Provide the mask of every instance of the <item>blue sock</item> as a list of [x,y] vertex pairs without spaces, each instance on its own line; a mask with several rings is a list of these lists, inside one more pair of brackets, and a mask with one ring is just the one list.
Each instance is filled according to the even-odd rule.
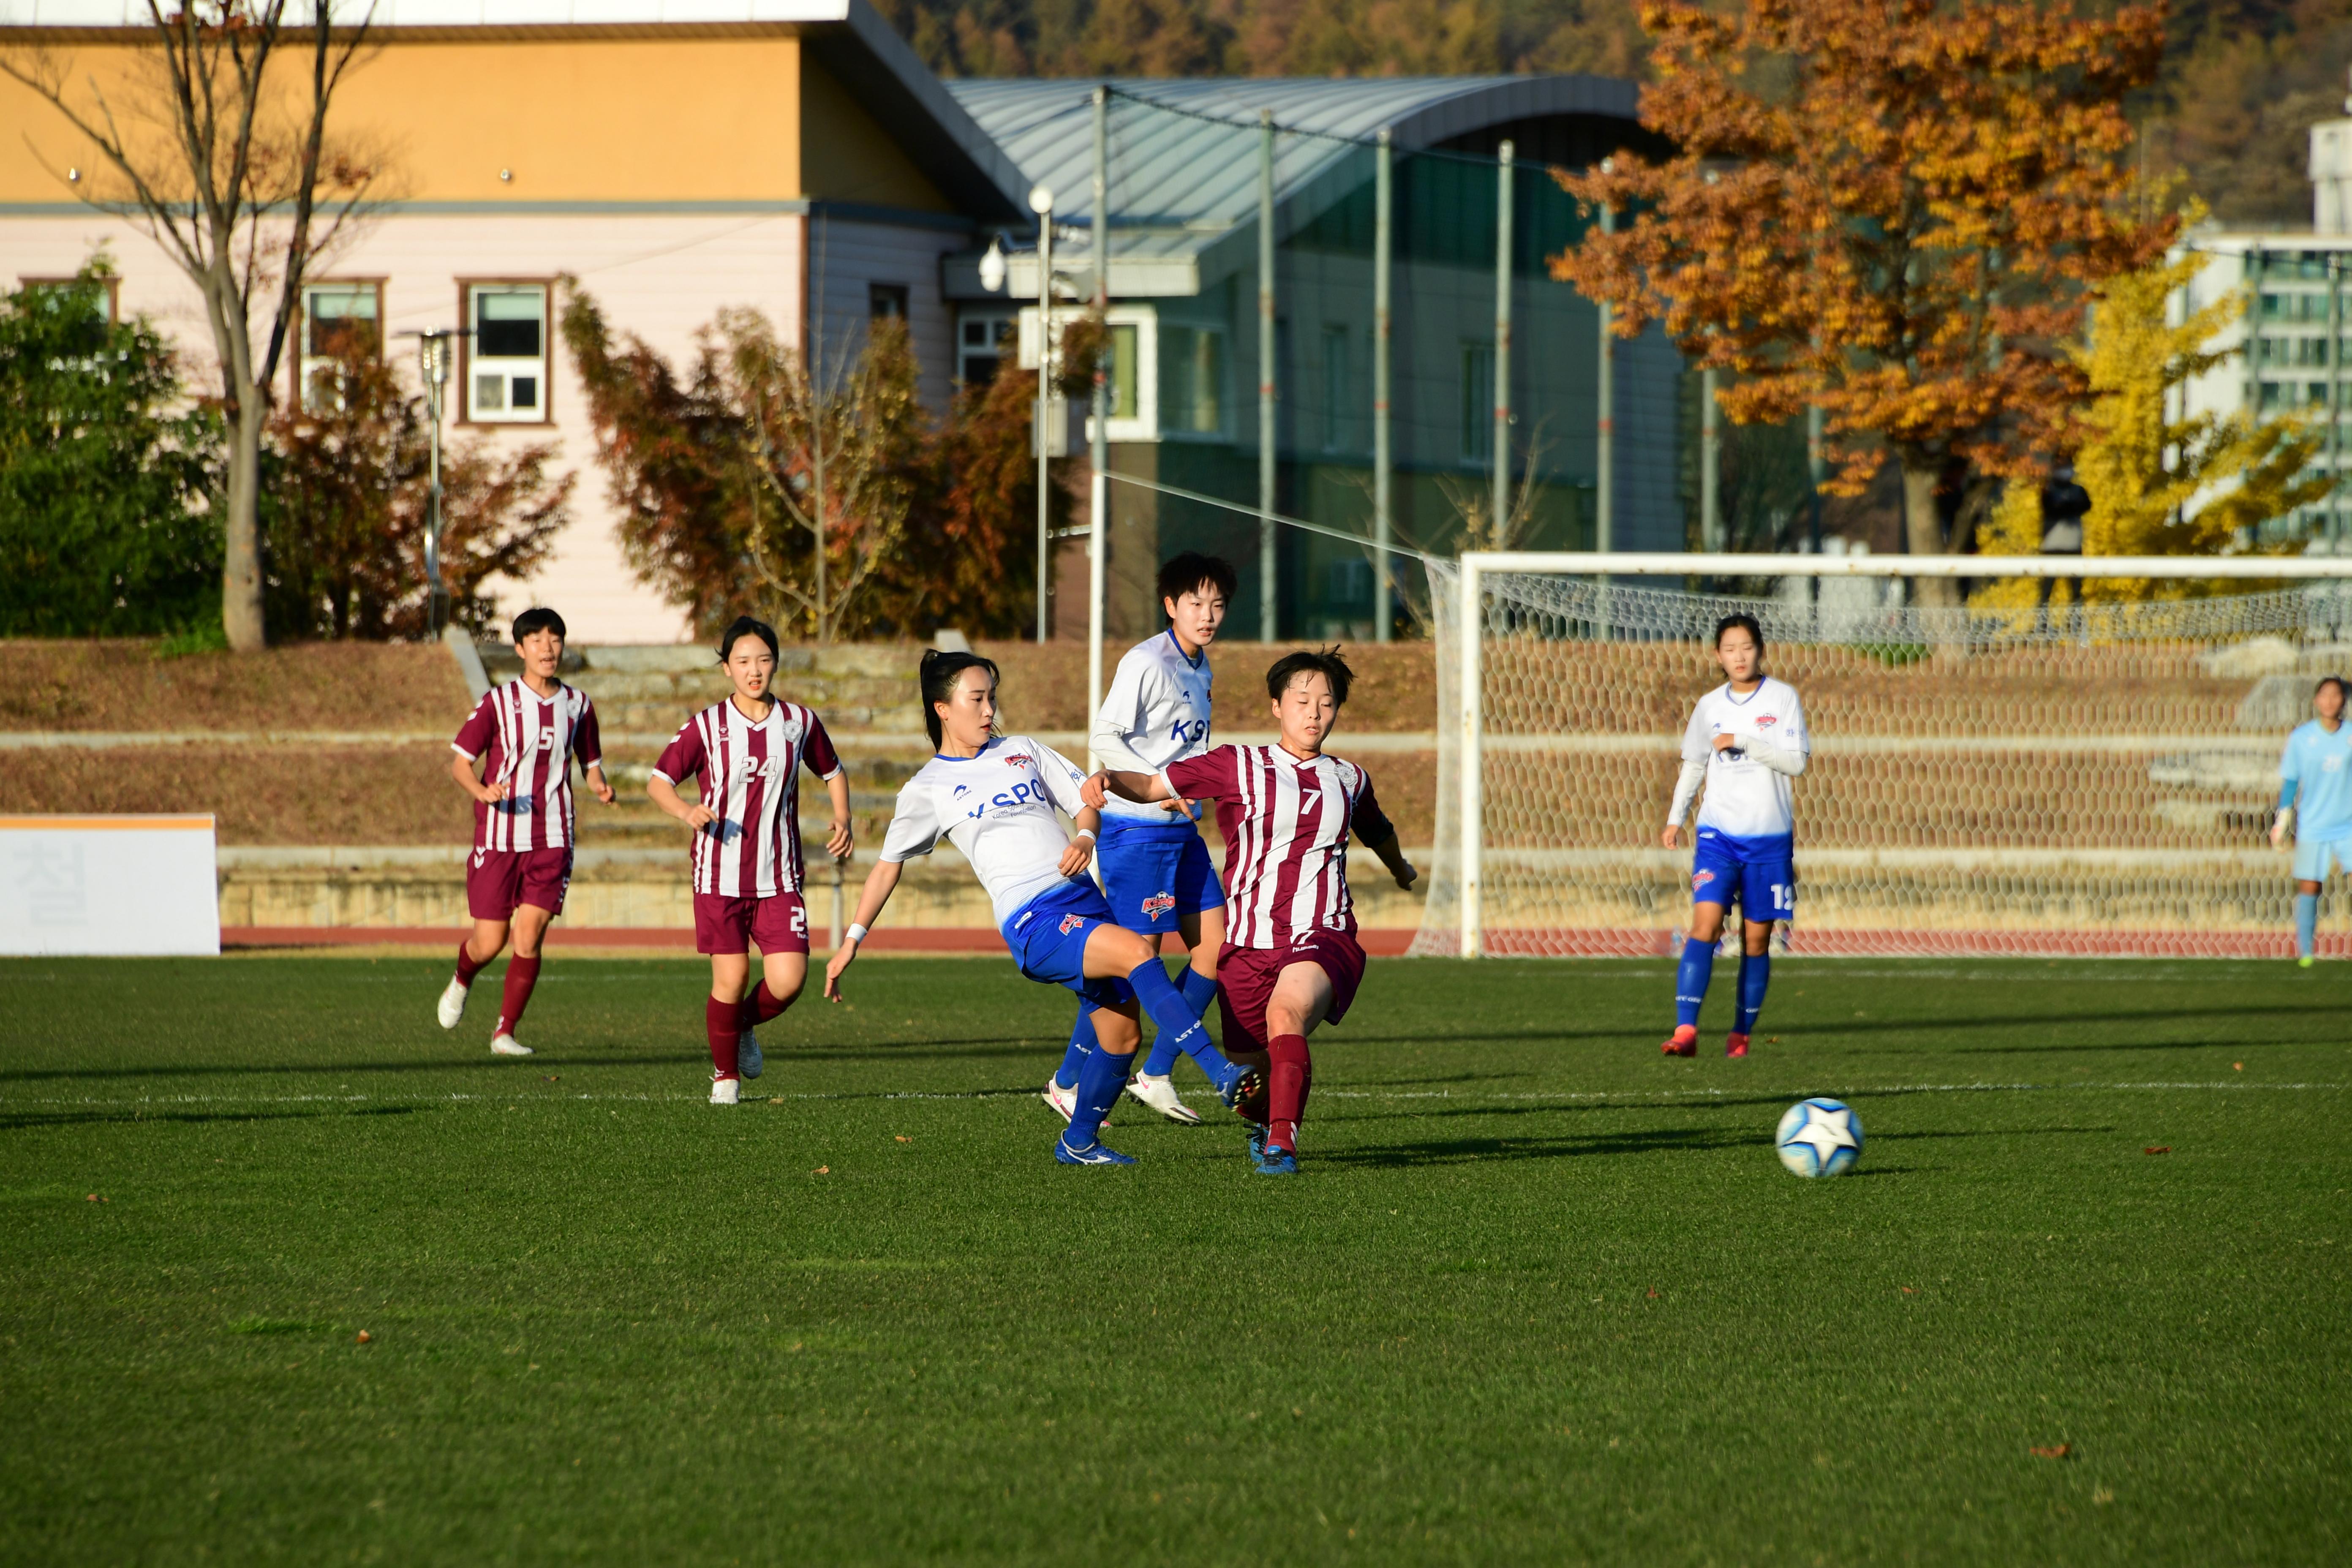
[[1685,943],[1678,968],[1675,996],[1678,1026],[1696,1025],[1711,977],[1717,943],[1689,938]]
[[1214,1048],[1196,1010],[1190,1006],[1156,956],[1138,965],[1127,977],[1139,1001],[1151,1016],[1160,1032],[1154,1053],[1163,1048],[1193,1056],[1222,1094],[1242,1070]]
[[1097,1142],[1101,1121],[1123,1092],[1133,1060],[1132,1053],[1118,1056],[1099,1048],[1088,1050],[1078,1079],[1076,1102],[1071,1122],[1064,1137],[1069,1148],[1082,1150]]
[[2318,895],[2298,893],[2294,900],[2294,917],[2298,957],[2313,956],[2315,943],[2315,929],[2318,903]]
[[1762,1006],[1769,982],[1770,962],[1769,954],[1749,955],[1743,952],[1738,972],[1738,994],[1734,1032],[1746,1036],[1751,1031]]
[[1097,1042],[1090,1017],[1096,1005],[1081,998],[1066,1054],[1053,1079],[1057,1087],[1072,1089],[1078,1083],[1084,1062],[1094,1050]]
[[[1202,975],[1188,965],[1177,974],[1177,987],[1187,1007],[1205,1020],[1207,1010],[1217,995],[1217,982],[1212,977]],[[1181,1051],[1164,1031],[1157,1035],[1141,1071],[1154,1077],[1167,1077]],[[1213,1079],[1217,1069],[1204,1059],[1202,1068]],[[1203,1030],[1200,1046],[1214,1052]],[[1199,1050],[1189,1053],[1199,1058]]]

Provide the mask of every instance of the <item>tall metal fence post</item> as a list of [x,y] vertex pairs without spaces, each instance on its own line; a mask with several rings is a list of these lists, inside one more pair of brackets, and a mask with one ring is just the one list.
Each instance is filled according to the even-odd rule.
[[1510,374],[1513,285],[1514,142],[1507,138],[1498,144],[1496,265],[1492,448],[1492,549],[1503,550],[1514,547],[1507,534],[1510,509],[1511,450],[1510,433],[1511,401]]
[[[1108,524],[1108,434],[1111,338],[1107,330],[1094,369],[1091,404],[1088,647],[1088,696],[1086,724],[1090,733],[1102,700]],[[1095,310],[1098,318],[1107,315],[1109,277],[1108,208],[1108,85],[1097,84],[1093,95],[1092,237]],[[1089,745],[1088,764],[1090,771],[1098,764]]]
[[1373,398],[1375,579],[1374,595],[1375,640],[1383,644],[1391,640],[1393,615],[1390,550],[1393,532],[1392,455],[1391,415],[1392,273],[1392,139],[1391,128],[1382,127],[1378,134],[1375,188]]
[[1029,203],[1038,217],[1038,364],[1034,430],[1036,462],[1036,640],[1042,646],[1050,637],[1051,500],[1049,423],[1053,407],[1051,312],[1053,290],[1053,197],[1042,184],[1032,190]]
[[1273,642],[1277,631],[1277,556],[1275,515],[1276,486],[1275,235],[1275,126],[1271,109],[1260,110],[1258,278],[1259,384],[1258,405],[1260,548],[1260,641]]
[[1717,397],[1717,373],[1710,367],[1702,372],[1700,437],[1701,443],[1700,499],[1702,548],[1712,553],[1723,549],[1723,528],[1719,505],[1720,458]]

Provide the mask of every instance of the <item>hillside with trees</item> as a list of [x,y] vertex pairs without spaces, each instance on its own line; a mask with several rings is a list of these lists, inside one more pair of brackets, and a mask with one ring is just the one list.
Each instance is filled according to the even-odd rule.
[[[880,7],[933,68],[946,75],[1297,76],[1580,71],[1646,78],[1649,65],[1635,0],[879,0]],[[2151,169],[2179,168],[2219,220],[2231,225],[2309,221],[2305,129],[2315,121],[2342,114],[2352,56],[2352,0],[2180,0],[2170,8],[2162,77],[2133,107],[2147,133]]]

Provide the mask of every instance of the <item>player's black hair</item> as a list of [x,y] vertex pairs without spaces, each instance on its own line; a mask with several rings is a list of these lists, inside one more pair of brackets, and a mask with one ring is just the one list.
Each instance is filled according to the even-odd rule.
[[722,666],[727,662],[736,643],[744,637],[754,637],[764,643],[772,657],[781,657],[778,635],[769,624],[748,616],[739,616],[732,621],[719,638],[717,650],[719,661]]
[[941,721],[934,704],[950,701],[963,671],[976,667],[986,671],[992,688],[1001,681],[999,669],[992,660],[967,651],[945,651],[927,648],[922,657],[919,679],[924,722],[935,752],[943,741]]
[[525,610],[515,618],[511,629],[512,641],[518,645],[529,635],[542,630],[551,630],[560,640],[568,640],[565,625],[560,615],[552,609],[545,606],[536,606]]
[[1157,582],[1158,594],[1162,602],[1180,598],[1205,583],[1213,584],[1229,601],[1237,588],[1237,574],[1234,566],[1224,559],[1188,551],[1172,557],[1160,567]]
[[2352,701],[2352,685],[2348,685],[2345,678],[2339,675],[2330,674],[2320,679],[2315,687],[2314,697],[2329,685],[2334,685],[2336,689],[2340,698]]
[[1353,674],[1335,646],[1319,652],[1297,651],[1285,656],[1270,668],[1265,678],[1269,698],[1278,702],[1296,676],[1305,673],[1320,673],[1327,679],[1337,707],[1345,707]]
[[1748,632],[1760,657],[1766,643],[1759,625],[1755,616],[1743,611],[1723,616],[1715,628],[1714,646],[1719,648],[1725,634],[1731,629],[1741,628]]

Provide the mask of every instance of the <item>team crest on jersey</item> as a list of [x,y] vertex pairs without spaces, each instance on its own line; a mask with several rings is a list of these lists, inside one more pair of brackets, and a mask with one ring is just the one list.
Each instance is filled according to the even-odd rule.
[[1695,892],[1716,879],[1716,874],[1712,870],[1701,869],[1695,872],[1692,879],[1692,884]]
[[1171,892],[1164,892],[1150,896],[1141,901],[1140,910],[1143,917],[1147,919],[1154,918],[1160,914],[1171,911],[1176,908],[1176,901]]
[[1760,730],[1771,727],[1777,723],[1777,716],[1769,713],[1759,715],[1755,721],[1757,727]]
[[1029,768],[1034,765],[1033,759],[1024,753],[1013,752],[1007,754],[1003,760],[1007,763],[1017,767]]
[[1060,933],[1066,935],[1082,927],[1086,922],[1086,917],[1076,912],[1069,912],[1063,917],[1059,928]]

